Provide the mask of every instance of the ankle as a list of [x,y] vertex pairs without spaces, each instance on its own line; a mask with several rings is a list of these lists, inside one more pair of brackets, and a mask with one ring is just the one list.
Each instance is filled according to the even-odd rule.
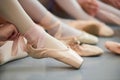
[[57,25],[56,27],[50,28],[52,29],[47,29],[47,31],[50,35],[54,36],[57,32],[59,28]]
[[35,25],[35,26],[30,28],[24,35],[24,36],[27,40],[29,45],[30,44],[34,46],[38,46],[37,47],[39,46],[40,47],[39,43],[38,45],[39,41],[41,44],[41,46],[43,46],[42,43],[44,40],[44,38],[45,32],[43,28],[37,25]]

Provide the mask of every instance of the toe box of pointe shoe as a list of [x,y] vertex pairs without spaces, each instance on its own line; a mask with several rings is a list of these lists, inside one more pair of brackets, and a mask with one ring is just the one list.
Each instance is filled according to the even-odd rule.
[[90,56],[98,56],[104,53],[104,51],[100,48],[96,46],[89,45],[85,44],[81,45],[82,47],[82,52],[81,56],[89,57]]
[[85,32],[83,32],[83,34],[78,37],[79,41],[82,43],[95,44],[97,44],[99,40],[98,39],[96,36],[89,34]]

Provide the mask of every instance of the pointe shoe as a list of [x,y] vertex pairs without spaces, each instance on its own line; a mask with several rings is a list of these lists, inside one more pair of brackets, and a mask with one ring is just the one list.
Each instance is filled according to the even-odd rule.
[[79,30],[82,30],[88,33],[98,36],[105,37],[109,37],[114,35],[114,31],[110,28],[105,25],[106,24],[99,23],[95,21],[83,21],[77,20],[79,21],[69,21],[68,24],[69,25]]
[[89,45],[85,44],[83,44],[78,48],[80,48],[78,52],[79,55],[87,57],[92,56],[98,56],[103,54],[104,52],[102,49],[96,46]]
[[12,54],[11,51],[12,53],[11,49],[12,50],[13,41],[7,41],[5,42],[0,42],[0,46],[1,44],[0,49],[0,65],[2,65],[10,61],[23,58],[26,57],[27,57],[28,54],[20,48],[20,44],[18,42],[18,50],[16,55],[14,56],[10,55]]
[[[25,37],[28,41],[28,43],[25,50],[28,52],[29,56],[30,56],[37,59],[44,58],[53,58],[66,64],[70,65],[75,68],[80,68],[81,64],[83,63],[83,59],[75,52],[71,49],[67,47],[61,42],[51,36],[44,31],[40,26],[37,25],[26,32],[24,36],[25,36]],[[32,34],[30,33],[35,32]],[[34,36],[34,40],[33,38]],[[42,36],[39,36],[40,35]]]
[[115,42],[111,41],[107,41],[105,44],[105,47],[112,52],[117,53],[115,54],[120,54],[120,43]]
[[[56,33],[55,37],[60,40],[65,44],[69,46],[70,46],[71,50],[72,49],[77,53],[79,54],[77,55],[89,57],[90,56],[97,56],[102,54],[103,52],[104,51],[100,48],[95,46],[84,44],[85,45],[80,45],[80,40],[74,36],[68,37],[61,37],[61,31],[59,27],[59,31]],[[94,51],[93,49],[94,47]]]
[[[74,37],[68,37],[70,38],[67,37],[63,39],[60,40],[63,42],[67,45],[69,45],[71,49],[72,49],[77,53],[79,53],[77,54],[84,57],[97,56],[101,55],[104,51],[100,48],[99,47],[86,44],[84,44],[80,45],[80,42]],[[93,51],[93,49],[94,49],[94,50]]]
[[[76,36],[74,36],[75,37],[82,43],[87,43],[87,44],[97,44],[99,40],[98,40],[98,38],[95,36],[80,30],[80,34]],[[63,36],[61,36],[63,32],[62,32],[63,31],[61,25],[63,24],[59,22],[59,23],[56,23],[56,24],[58,28],[57,28],[56,32],[54,36],[59,39],[59,37],[58,36],[60,36],[61,39],[61,37],[64,38],[64,33]],[[48,27],[48,28],[46,27],[47,30],[52,29]],[[73,36],[68,36],[68,37],[73,37]],[[60,35],[57,35],[57,34],[60,34]],[[54,27],[51,27],[54,28]],[[57,35],[57,37],[56,36]],[[66,36],[65,37],[66,37]]]
[[80,36],[77,37],[80,42],[82,43],[93,44],[97,44],[99,40],[98,39],[96,36],[90,34],[83,31],[80,32],[82,32]]
[[[92,35],[80,30],[81,34],[78,36],[75,37],[79,39],[78,40],[82,43],[93,44],[97,44],[99,40],[98,39],[96,36]],[[60,30],[62,27],[60,26],[67,25],[59,21],[57,22],[53,23],[55,24],[50,25],[46,25],[45,28],[46,30],[50,30],[56,28],[57,25],[57,31],[52,31],[55,32],[59,32],[59,29],[60,31],[60,34],[62,34],[62,30]],[[71,23],[71,21],[67,20],[61,19],[61,21],[66,22],[67,22],[67,21]],[[43,18],[43,21],[47,20],[47,16],[44,20]],[[48,24],[50,22],[45,23]],[[59,17],[59,19],[60,19],[60,18]],[[74,22],[74,21],[73,20],[73,22]],[[75,22],[76,22],[76,21],[75,20]],[[55,35],[56,35],[56,34],[55,33]],[[63,35],[64,35],[64,34],[63,33]]]

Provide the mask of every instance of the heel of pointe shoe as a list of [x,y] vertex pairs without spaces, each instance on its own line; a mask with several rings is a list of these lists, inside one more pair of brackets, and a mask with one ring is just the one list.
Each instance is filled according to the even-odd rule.
[[31,45],[27,45],[26,50],[31,57],[39,59],[40,58],[45,58],[50,57],[48,58],[53,58],[59,61],[72,66],[73,67],[79,69],[77,68],[81,68],[80,67],[83,62],[83,59],[75,52],[69,48],[65,50],[61,50],[51,49],[45,49],[47,48],[41,49],[34,49]]

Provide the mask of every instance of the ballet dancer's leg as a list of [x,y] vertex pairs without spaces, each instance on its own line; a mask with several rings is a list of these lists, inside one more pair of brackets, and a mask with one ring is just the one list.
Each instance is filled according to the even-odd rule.
[[[44,29],[34,23],[31,19],[26,13],[17,0],[2,0],[0,3],[0,11],[2,16],[7,20],[15,25],[16,25],[17,28],[22,35],[26,38],[28,42],[25,49],[31,57],[36,58],[40,58],[49,57],[54,58],[60,61],[72,66],[76,68],[79,68],[81,64],[83,61],[83,59],[76,54],[78,53],[76,53],[72,50],[68,48],[62,43],[56,39],[52,37],[44,31]],[[12,14],[11,12],[12,10]]]
[[[45,29],[47,29],[48,33],[52,35],[55,35],[59,28],[61,28],[62,32],[61,34],[62,36],[63,37],[78,36],[78,39],[82,42],[84,41],[86,43],[96,43],[98,40],[96,37],[88,34],[84,34],[84,36],[86,36],[85,35],[89,37],[84,37],[83,36],[82,37],[83,33],[82,31],[79,31],[73,28],[68,26],[67,24],[63,23],[58,19],[54,16],[41,5],[38,1],[31,0],[27,1],[29,0],[19,0],[19,1],[25,10],[31,17],[31,18],[43,26],[44,26]],[[36,12],[38,13],[35,13]]]

